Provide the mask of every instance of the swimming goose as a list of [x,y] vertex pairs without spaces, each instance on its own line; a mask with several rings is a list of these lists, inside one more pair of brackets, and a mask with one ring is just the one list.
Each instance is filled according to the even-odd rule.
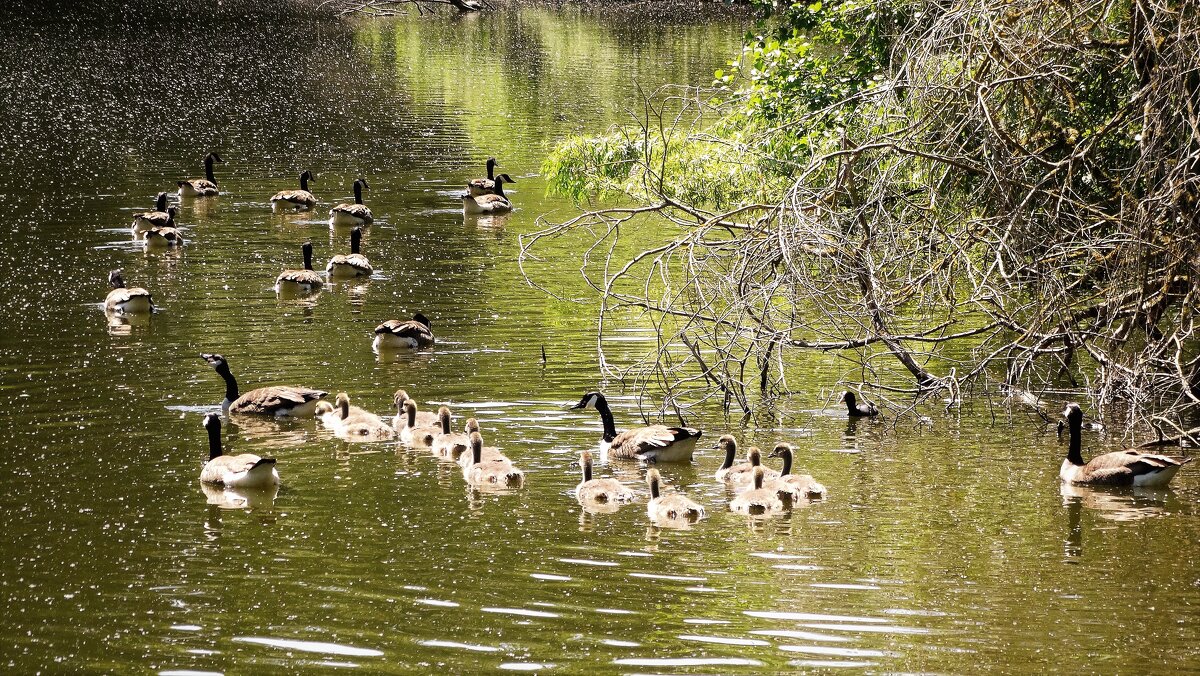
[[[494,174],[494,168],[499,166],[495,158],[490,156],[487,161],[487,178],[479,178],[469,181],[467,185],[470,196],[475,197],[491,194],[496,194],[496,178]],[[499,176],[504,182],[515,183],[515,180],[505,173]]]
[[323,286],[324,280],[312,267],[313,248],[311,242],[305,242],[302,247],[304,269],[285,269],[277,277],[275,287],[276,292],[288,291],[306,293],[319,289]]
[[431,446],[432,452],[436,455],[453,460],[460,458],[469,448],[470,440],[469,436],[471,432],[480,430],[476,418],[471,418],[466,421],[466,433],[452,433],[451,428],[451,413],[449,407],[441,406],[438,412],[438,417],[440,432],[434,436]]
[[778,443],[770,454],[770,458],[782,457],[783,461],[783,467],[778,478],[773,481],[769,481],[769,487],[779,488],[781,497],[788,491],[782,490],[786,487],[790,487],[794,493],[791,498],[811,500],[824,499],[827,494],[827,489],[810,475],[797,475],[791,474],[794,454],[792,445],[785,443]]
[[705,507],[678,493],[662,495],[660,491],[661,476],[658,470],[653,468],[648,471],[646,479],[651,495],[651,499],[647,505],[647,512],[650,519],[657,523],[677,523],[681,522],[690,523],[706,517]]
[[482,438],[477,431],[470,434],[471,457],[473,462],[463,470],[464,479],[470,484],[476,486],[496,485],[501,486],[519,486],[523,484],[524,478],[524,472],[514,466],[507,458],[499,459],[495,458],[489,459],[482,454],[483,446]]
[[[398,389],[394,394],[394,403],[397,410],[397,414],[394,419],[394,427],[398,432],[406,426],[407,416],[404,405],[410,398],[405,389]],[[440,427],[438,415],[434,413],[423,411],[418,411],[416,421],[416,426],[423,427]]]
[[584,450],[581,454],[582,480],[576,487],[576,498],[581,503],[609,504],[631,502],[634,498],[634,492],[615,478],[593,478],[593,460],[590,451]]
[[203,424],[209,435],[209,458],[203,467],[200,476],[200,482],[228,487],[247,488],[264,488],[279,485],[279,477],[275,467],[277,461],[273,458],[262,458],[253,454],[223,455],[221,440],[221,423],[218,414],[210,413],[205,416]]
[[153,227],[142,232],[142,239],[147,247],[156,248],[183,246],[185,242],[181,234],[175,226],[174,218],[178,210],[173,206],[168,209],[168,220],[162,225]]
[[388,320],[377,326],[374,330],[373,348],[377,351],[391,349],[418,349],[432,346],[435,341],[430,322],[422,313],[415,313],[412,320]]
[[480,446],[478,455],[475,454],[475,449],[471,449],[470,453],[463,452],[457,460],[464,470],[468,469],[471,465],[477,462],[506,462],[511,464],[511,460],[496,447],[487,447],[483,446],[481,431],[476,423],[475,430],[467,435],[472,444],[474,439],[478,435]]
[[1060,469],[1060,481],[1078,485],[1133,486],[1146,487],[1165,487],[1183,465],[1193,458],[1174,458],[1161,455],[1145,453],[1133,449],[1111,452],[1095,457],[1085,464],[1081,452],[1081,437],[1083,412],[1077,403],[1068,403],[1063,413],[1070,431],[1069,452]]
[[284,209],[307,210],[315,206],[317,200],[307,187],[310,180],[316,181],[310,170],[305,170],[300,176],[301,189],[297,190],[285,190],[277,192],[271,199],[272,207],[277,210]]
[[431,445],[435,435],[441,432],[441,426],[422,426],[417,421],[417,404],[411,399],[404,402],[403,407],[405,414],[405,425],[398,431],[401,442],[411,446],[418,446],[427,447]]
[[362,232],[360,227],[355,227],[351,232],[351,253],[347,255],[339,254],[334,256],[328,261],[326,270],[330,277],[351,278],[349,277],[370,276],[374,271],[367,257],[360,253]]
[[786,511],[786,506],[779,496],[777,490],[769,488],[764,488],[765,474],[765,467],[755,467],[752,475],[753,489],[742,492],[729,503],[731,511],[751,515],[760,515]]
[[873,417],[879,414],[879,410],[870,402],[861,404],[857,403],[855,393],[851,391],[845,391],[839,401],[845,403],[850,417]]
[[685,427],[674,427],[655,425],[630,429],[618,434],[612,413],[603,394],[589,391],[572,410],[593,408],[599,412],[604,426],[602,449],[604,456],[622,459],[639,459],[649,462],[690,462],[696,442],[702,434],[701,430]]
[[107,294],[104,304],[106,312],[128,314],[153,313],[154,307],[151,294],[146,289],[139,287],[126,288],[120,269],[110,271],[109,280],[112,290]]
[[737,447],[736,440],[730,435],[724,435],[718,439],[718,448],[722,450],[724,454],[723,462],[720,468],[715,472],[715,478],[719,481],[725,481],[727,476],[745,473],[748,475],[752,472],[753,466],[749,460],[746,462],[735,465],[734,462],[736,457]]
[[503,214],[513,211],[513,205],[504,194],[502,186],[505,180],[502,175],[494,180],[495,193],[487,194],[476,197],[472,196],[470,191],[462,195],[464,215],[488,214]]
[[200,356],[225,380],[226,392],[221,406],[227,413],[234,414],[265,415],[279,417],[308,417],[314,414],[318,401],[326,396],[328,392],[297,386],[269,386],[255,389],[239,396],[238,384],[232,374],[225,358],[219,354],[202,353]]
[[338,437],[348,441],[364,442],[381,441],[386,441],[394,439],[396,433],[392,426],[387,424],[377,415],[358,407],[351,407],[348,393],[342,392],[337,395],[335,412],[333,418],[327,414],[322,417],[323,424],[333,423],[333,431]]
[[161,192],[157,195],[155,209],[152,211],[136,213],[132,222],[131,231],[134,236],[138,235],[154,227],[167,226],[171,216],[167,210],[167,192]]
[[359,178],[353,182],[354,203],[341,203],[333,207],[330,211],[330,226],[353,226],[370,225],[373,221],[373,216],[369,208],[362,203],[362,188],[370,188],[364,178]]
[[224,162],[216,153],[211,152],[204,157],[206,179],[191,179],[178,182],[178,194],[182,197],[198,197],[217,196],[219,192],[213,171],[213,162]]

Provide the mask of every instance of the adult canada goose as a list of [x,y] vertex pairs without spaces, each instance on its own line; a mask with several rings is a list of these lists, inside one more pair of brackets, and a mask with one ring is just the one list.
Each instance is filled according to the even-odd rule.
[[[394,420],[394,427],[398,432],[407,425],[407,416],[404,406],[405,402],[409,401],[410,398],[405,389],[398,389],[394,394],[394,403],[397,410],[397,414]],[[424,411],[418,411],[416,421],[416,425],[420,427],[439,427],[440,425],[438,414]]]
[[600,413],[604,428],[602,450],[607,457],[626,459],[641,459],[647,462],[690,462],[696,443],[703,431],[694,428],[654,425],[629,429],[618,435],[612,413],[603,394],[599,392],[588,392],[571,410],[592,408]]
[[349,278],[363,276],[369,276],[373,273],[373,269],[367,257],[360,252],[362,232],[360,227],[355,227],[351,232],[351,253],[347,255],[339,254],[334,256],[328,261],[326,270],[330,277]]
[[107,295],[104,304],[106,312],[128,314],[152,313],[154,309],[151,293],[140,287],[126,287],[120,269],[109,271],[109,282],[112,289]]
[[132,222],[131,231],[134,236],[138,235],[154,227],[168,226],[171,215],[167,209],[167,192],[161,192],[157,194],[155,210],[135,214]]
[[318,406],[323,424],[333,430],[337,436],[348,441],[368,442],[373,441],[387,441],[395,438],[396,431],[378,416],[358,407],[351,407],[348,393],[342,392],[337,395],[332,413],[326,408],[328,402],[322,402]]
[[661,494],[661,476],[657,469],[652,468],[648,471],[646,479],[652,497],[647,505],[647,512],[650,519],[658,524],[687,523],[698,521],[706,516],[705,508],[701,505],[678,493],[674,493],[665,495]]
[[422,313],[415,313],[412,320],[388,320],[377,326],[374,330],[373,348],[377,351],[381,350],[410,349],[418,349],[432,346],[435,340],[431,330],[430,322]]
[[308,185],[310,180],[316,181],[310,170],[305,170],[300,176],[300,190],[281,190],[271,197],[272,207],[277,210],[285,209],[306,210],[310,209],[316,204],[317,200],[309,190]]
[[861,404],[857,403],[856,396],[854,392],[846,390],[839,401],[845,402],[849,417],[873,417],[878,415],[879,411],[874,404],[869,402]]
[[353,182],[354,203],[341,203],[333,207],[330,211],[330,226],[355,226],[370,225],[373,221],[373,216],[369,208],[365,206],[362,200],[362,190],[369,187],[364,178],[359,178]]
[[468,469],[471,465],[477,462],[487,462],[491,461],[506,462],[511,464],[511,460],[496,447],[489,447],[483,446],[483,440],[477,424],[476,429],[467,435],[472,444],[475,436],[479,437],[480,448],[477,456],[473,447],[470,453],[464,453],[459,456],[458,461],[464,470]]
[[168,219],[163,225],[150,228],[142,233],[142,238],[147,247],[158,248],[181,246],[185,244],[182,235],[175,226],[174,218],[177,212],[177,208],[173,206],[168,209]]
[[464,479],[470,484],[476,486],[492,485],[499,486],[519,486],[523,484],[524,478],[524,472],[516,467],[506,458],[495,458],[489,459],[482,454],[483,446],[482,438],[477,431],[470,434],[471,457],[473,462],[463,470]]
[[328,392],[297,386],[270,386],[258,388],[240,395],[238,385],[225,358],[219,354],[202,353],[200,356],[224,379],[226,388],[225,397],[222,403],[222,409],[231,414],[264,415],[278,417],[308,417],[314,414],[318,402],[326,396]]
[[277,277],[275,287],[276,292],[288,291],[306,293],[319,289],[323,286],[324,280],[312,267],[313,248],[311,242],[305,242],[302,247],[304,269],[285,269]]
[[434,437],[441,432],[441,426],[423,426],[418,423],[417,418],[418,409],[416,403],[411,399],[404,402],[405,423],[403,427],[398,430],[401,442],[411,446],[429,447],[432,443]]
[[434,454],[449,459],[456,460],[464,454],[469,448],[470,440],[469,436],[472,431],[479,431],[478,423],[474,417],[467,420],[465,433],[452,433],[451,428],[451,410],[446,406],[441,406],[438,412],[439,432],[432,440],[431,449]]
[[502,185],[505,181],[502,175],[494,180],[494,193],[473,197],[470,191],[462,195],[464,215],[490,214],[503,214],[513,211],[513,206],[509,199],[504,195]]
[[[490,194],[496,194],[496,177],[494,174],[494,168],[499,166],[495,158],[490,156],[487,161],[487,178],[479,178],[469,181],[467,185],[469,193],[472,197],[477,197]],[[517,182],[505,173],[499,176],[504,182],[513,183]]]
[[200,482],[228,487],[245,488],[265,488],[279,484],[279,477],[275,467],[277,461],[273,458],[262,458],[253,454],[224,455],[222,450],[220,416],[211,412],[205,416],[203,424],[207,431],[209,440],[209,458],[203,467],[200,476]]
[[204,159],[206,179],[191,179],[178,182],[178,194],[182,197],[198,197],[217,196],[219,191],[213,171],[213,162],[223,163],[222,159],[215,152],[209,152]]
[[634,492],[615,478],[593,478],[593,460],[590,451],[584,450],[581,454],[582,480],[576,487],[576,497],[581,504],[586,503],[609,504],[629,502],[634,499]]
[[783,459],[783,466],[779,476],[772,484],[777,487],[788,486],[794,489],[796,495],[800,498],[809,500],[824,499],[827,494],[827,489],[810,475],[799,475],[791,474],[794,456],[793,447],[786,443],[778,443],[770,454],[770,458],[779,457]]
[[786,506],[779,496],[776,490],[764,487],[765,475],[765,468],[760,466],[754,468],[752,476],[753,488],[739,494],[729,504],[731,511],[751,515],[758,515],[782,512],[786,510]]
[[1131,486],[1148,487],[1165,487],[1183,464],[1190,462],[1192,458],[1174,458],[1161,455],[1145,453],[1133,449],[1111,452],[1095,457],[1085,464],[1081,452],[1081,437],[1083,412],[1077,403],[1069,403],[1063,412],[1070,433],[1069,452],[1060,469],[1060,481],[1078,485]]

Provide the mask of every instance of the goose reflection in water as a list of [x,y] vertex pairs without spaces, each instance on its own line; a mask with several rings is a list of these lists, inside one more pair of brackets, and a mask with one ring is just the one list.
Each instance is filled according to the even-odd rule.
[[292,449],[308,442],[310,431],[302,422],[290,419],[284,419],[250,415],[230,414],[226,418],[228,429],[241,436],[252,437],[255,445],[269,448]]
[[124,314],[117,312],[106,311],[107,331],[111,336],[129,336],[135,333],[142,333],[151,326],[151,314]]
[[1167,513],[1165,507],[1167,499],[1172,494],[1171,489],[1135,487],[1131,488],[1095,487],[1061,483],[1060,488],[1064,506],[1070,508],[1080,506],[1096,511],[1103,519],[1119,522],[1128,522],[1161,516]]

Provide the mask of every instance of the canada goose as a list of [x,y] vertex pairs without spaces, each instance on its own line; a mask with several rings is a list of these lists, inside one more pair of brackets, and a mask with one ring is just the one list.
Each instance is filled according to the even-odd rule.
[[154,308],[151,294],[146,289],[139,287],[126,288],[120,269],[110,271],[109,280],[112,289],[107,295],[104,303],[105,311],[113,313],[136,314],[153,312]]
[[170,214],[167,209],[167,192],[161,192],[157,194],[155,209],[152,211],[142,212],[135,214],[132,222],[131,229],[132,234],[136,236],[154,227],[167,226],[170,219]]
[[451,413],[449,408],[445,406],[440,406],[438,414],[440,433],[434,436],[431,446],[432,452],[436,455],[454,460],[460,458],[469,448],[470,440],[469,436],[471,432],[480,430],[476,418],[471,418],[466,421],[466,433],[452,433],[451,428]]
[[810,475],[797,475],[791,474],[794,454],[792,445],[785,443],[778,443],[770,454],[769,458],[781,457],[783,461],[783,466],[779,476],[771,485],[778,488],[791,487],[798,498],[810,500],[823,499],[827,496],[827,489]]
[[231,414],[265,415],[279,417],[308,417],[314,414],[318,401],[326,396],[328,392],[297,386],[268,386],[255,389],[239,396],[238,384],[232,374],[225,358],[219,354],[202,353],[200,356],[225,380],[226,391],[222,406],[223,410]]
[[340,277],[344,278],[364,276],[369,276],[373,273],[373,269],[367,257],[360,253],[362,232],[360,227],[355,227],[351,232],[351,253],[347,255],[339,254],[332,257],[327,264],[326,271],[332,277]]
[[602,448],[607,456],[622,459],[641,459],[647,462],[690,462],[696,442],[702,434],[701,430],[685,427],[670,427],[662,425],[654,425],[630,429],[618,434],[612,413],[603,394],[599,392],[588,392],[571,410],[592,408],[600,413],[604,428]]
[[215,152],[209,152],[204,159],[206,179],[191,179],[178,182],[178,194],[182,197],[198,197],[217,196],[219,192],[213,171],[213,162],[223,163],[222,159]]
[[479,437],[480,448],[478,450],[478,456],[475,452],[475,449],[472,448],[470,453],[464,453],[459,456],[458,461],[464,470],[468,469],[472,464],[479,462],[507,462],[511,464],[511,460],[496,447],[484,447],[480,429],[476,423],[475,429],[468,434],[469,439],[472,444],[476,435]]
[[426,447],[431,446],[434,436],[441,432],[441,426],[420,426],[417,421],[417,404],[410,399],[404,402],[403,407],[405,414],[405,425],[398,430],[401,442],[411,446],[419,446]]
[[418,349],[432,346],[435,340],[431,330],[430,322],[422,313],[415,313],[412,320],[388,320],[377,326],[374,330],[373,348],[377,351],[391,349]]
[[507,459],[488,459],[482,455],[483,443],[482,438],[478,432],[472,432],[470,438],[472,463],[463,470],[464,479],[470,484],[477,486],[484,485],[519,486],[523,484],[525,474]]
[[753,483],[753,489],[742,492],[729,503],[731,511],[751,515],[758,515],[782,512],[786,510],[786,506],[779,496],[777,491],[769,488],[764,488],[765,474],[765,468],[760,466],[754,468],[752,477]]
[[277,277],[275,287],[276,292],[287,291],[294,291],[304,293],[310,292],[322,287],[324,283],[323,279],[312,267],[313,248],[311,242],[305,242],[302,246],[304,269],[285,269]]
[[178,210],[173,206],[168,209],[168,220],[162,225],[153,227],[142,232],[142,239],[147,247],[156,248],[183,246],[185,242],[181,234],[175,226],[174,218]]
[[650,519],[656,523],[687,522],[694,522],[706,516],[705,508],[699,504],[678,493],[663,495],[660,492],[661,477],[657,469],[652,468],[648,471],[646,479],[651,495],[651,499],[647,505],[647,512]]
[[634,493],[626,486],[616,479],[610,478],[597,479],[592,477],[593,463],[592,454],[585,449],[581,454],[582,480],[576,487],[576,498],[581,503],[593,503],[606,504],[630,502],[634,499]]
[[247,488],[263,488],[279,484],[279,477],[275,467],[277,461],[273,458],[262,458],[254,454],[224,455],[222,451],[220,418],[217,414],[211,413],[205,416],[203,424],[208,433],[209,443],[209,459],[203,466],[200,476],[200,482],[228,487]]
[[849,417],[873,417],[879,414],[879,410],[870,402],[862,404],[857,404],[855,392],[846,390],[839,401],[845,402]]
[[[403,406],[410,398],[405,389],[398,389],[394,394],[394,403],[397,410],[397,414],[394,420],[394,427],[398,432],[407,425],[407,415]],[[418,411],[416,421],[416,426],[421,427],[440,427],[438,415],[434,413],[423,411]]]
[[1190,462],[1192,458],[1173,458],[1161,455],[1145,453],[1132,449],[1107,453],[1093,458],[1085,464],[1081,452],[1081,437],[1083,412],[1077,403],[1069,403],[1063,412],[1070,434],[1068,455],[1060,467],[1060,481],[1078,485],[1133,486],[1146,487],[1165,487],[1183,464]]
[[364,205],[362,199],[362,190],[369,187],[364,178],[359,178],[353,182],[354,203],[341,203],[333,207],[330,211],[330,226],[353,226],[370,225],[373,221],[373,216],[369,208]]
[[[469,181],[467,185],[470,196],[475,197],[491,194],[496,194],[496,182],[494,172],[494,168],[499,166],[494,156],[487,159],[487,178],[479,178]],[[515,183],[515,180],[505,173],[499,176],[504,182]]]
[[476,197],[472,196],[470,191],[462,195],[464,215],[484,214],[503,214],[513,211],[513,205],[504,194],[502,186],[505,180],[502,175],[494,180],[495,193],[487,194]]
[[368,442],[375,441],[387,441],[395,438],[396,431],[378,416],[358,407],[351,407],[348,393],[342,392],[337,395],[334,411],[331,415],[324,406],[317,406],[325,412],[321,420],[328,428],[332,423],[332,429],[337,436],[348,441]]
[[747,451],[747,462],[735,464],[737,448],[736,440],[730,435],[723,435],[718,441],[718,447],[724,453],[722,466],[715,472],[715,478],[719,481],[723,481],[735,484],[751,484],[753,468],[762,462],[760,453],[756,447],[752,447]]
[[277,210],[284,209],[307,210],[312,208],[317,203],[317,199],[308,189],[309,180],[316,181],[310,170],[305,170],[299,177],[301,188],[297,190],[281,190],[271,197],[272,207]]

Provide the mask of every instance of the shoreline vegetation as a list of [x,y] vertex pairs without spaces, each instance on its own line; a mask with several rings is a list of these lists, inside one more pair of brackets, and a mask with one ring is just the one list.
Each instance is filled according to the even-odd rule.
[[[1200,7],[1196,1],[1062,4],[1041,0],[941,4],[922,0],[838,0],[786,6],[757,3],[775,18],[750,35],[741,55],[704,87],[677,86],[650,93],[633,120],[600,136],[571,138],[556,148],[543,166],[553,191],[576,198],[582,213],[522,238],[522,260],[536,259],[550,241],[566,239],[583,254],[583,275],[600,300],[598,345],[606,375],[677,402],[715,397],[748,414],[793,392],[789,367],[796,352],[837,356],[847,386],[872,388],[894,415],[911,414],[922,402],[951,409],[968,393],[1001,394],[1042,411],[1039,394],[1083,394],[1164,442],[1200,442],[1200,340],[1195,325],[1200,273],[1200,75]],[[603,333],[631,324],[655,326],[658,349],[643,360],[617,364],[604,359]]]

